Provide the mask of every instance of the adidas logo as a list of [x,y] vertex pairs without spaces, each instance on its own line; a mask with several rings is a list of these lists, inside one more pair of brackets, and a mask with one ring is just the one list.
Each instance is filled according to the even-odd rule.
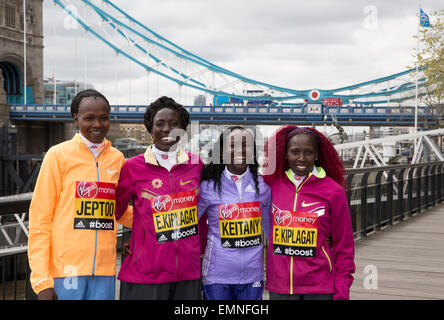
[[246,192],[255,192],[255,189],[250,185],[248,185],[245,189]]
[[278,247],[274,250],[274,254],[275,253],[281,254],[282,252],[280,249],[280,247]]
[[253,287],[257,287],[255,288],[260,287],[261,287],[261,282],[254,282],[252,286]]
[[165,241],[169,240],[164,236],[164,235],[163,233],[158,239],[158,242]]
[[75,228],[85,228],[85,226],[82,221],[79,221],[75,226]]
[[221,245],[224,247],[231,247],[231,245],[228,240]]

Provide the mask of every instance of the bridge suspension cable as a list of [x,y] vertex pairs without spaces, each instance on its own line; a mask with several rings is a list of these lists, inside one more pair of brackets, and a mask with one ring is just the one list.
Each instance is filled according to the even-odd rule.
[[[76,0],[83,5],[101,22],[98,24],[86,23],[84,18],[80,17],[77,10],[71,10],[72,5],[68,5],[62,0],[52,0],[55,4],[61,8],[70,16],[85,30],[109,47],[116,53],[145,69],[148,75],[152,73],[169,80],[180,87],[188,87],[204,93],[216,96],[227,96],[244,100],[253,99],[268,99],[283,105],[287,101],[293,102],[310,99],[310,94],[315,89],[298,90],[275,85],[252,79],[221,67],[185,49],[164,37],[139,21],[109,0]],[[416,69],[410,69],[402,72],[356,84],[328,90],[316,89],[319,93],[318,98],[341,98],[345,104],[360,104],[367,105],[401,103],[415,98],[415,81],[411,78],[416,77]],[[417,79],[419,88],[425,87],[426,78],[422,77]],[[420,92],[419,96],[425,94]]]

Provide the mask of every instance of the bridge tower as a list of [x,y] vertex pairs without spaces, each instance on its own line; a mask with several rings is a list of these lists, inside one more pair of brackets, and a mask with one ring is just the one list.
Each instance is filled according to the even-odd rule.
[[[9,104],[24,103],[25,91],[26,89],[26,103],[31,104],[39,104],[44,102],[43,77],[43,17],[42,8],[43,0],[27,0],[25,14],[23,8],[23,0],[0,0],[0,126],[15,126],[17,130],[17,153],[28,153],[38,154],[44,151],[52,145],[64,139],[64,134],[63,124],[59,123],[55,124],[46,122],[32,121],[34,122],[10,121],[9,112]],[[24,82],[24,19],[26,19],[26,86]]]
[[20,103],[24,103],[24,92],[26,89],[27,99],[27,103],[43,103],[43,34],[42,11],[42,0],[26,0],[26,14],[27,30],[26,35],[27,45],[26,88],[24,88],[24,49],[23,0],[0,0],[0,78],[1,82],[0,91],[0,102],[2,106],[1,111],[0,123],[4,125],[8,124],[9,118],[9,113],[6,104]]

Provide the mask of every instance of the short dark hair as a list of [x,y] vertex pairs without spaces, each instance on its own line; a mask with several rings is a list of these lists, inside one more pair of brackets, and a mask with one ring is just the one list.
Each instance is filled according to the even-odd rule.
[[178,113],[180,122],[182,129],[186,130],[187,127],[190,121],[190,117],[188,112],[182,105],[178,103],[173,99],[166,96],[162,96],[155,101],[150,104],[147,109],[144,115],[144,124],[147,130],[150,134],[152,133],[153,121],[155,116],[157,112],[165,108],[169,108],[174,110]]
[[105,96],[96,90],[92,89],[85,89],[87,90],[80,91],[73,99],[71,103],[71,114],[73,118],[75,116],[74,115],[78,113],[79,106],[82,100],[82,99],[91,97],[96,98],[102,98],[107,104],[109,108],[109,113],[111,110],[110,105],[108,101]]

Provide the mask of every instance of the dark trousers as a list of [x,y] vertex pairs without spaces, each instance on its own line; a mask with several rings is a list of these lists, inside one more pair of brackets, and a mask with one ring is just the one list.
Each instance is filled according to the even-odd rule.
[[333,298],[333,294],[280,294],[272,292],[269,292],[269,296],[270,300],[332,300]]
[[122,300],[202,300],[201,279],[191,280],[174,282],[155,284],[143,284],[137,283],[121,282],[122,290]]
[[262,297],[264,288],[263,281],[253,283],[243,284],[221,284],[203,285],[203,292],[204,300],[262,300]]

